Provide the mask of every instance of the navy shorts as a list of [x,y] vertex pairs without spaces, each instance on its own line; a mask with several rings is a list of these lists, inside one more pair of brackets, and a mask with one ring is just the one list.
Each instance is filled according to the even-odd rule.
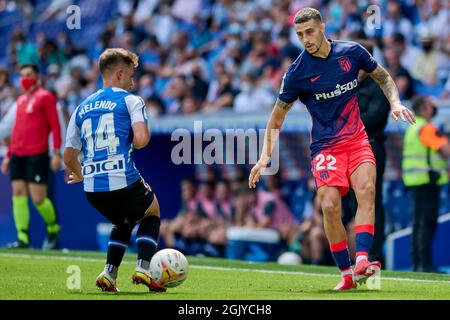
[[148,184],[141,178],[126,188],[114,191],[100,192],[85,192],[88,202],[111,222],[116,225],[120,225],[124,224],[125,220],[129,223],[135,223],[144,217],[147,210],[152,206],[154,199],[154,194]]

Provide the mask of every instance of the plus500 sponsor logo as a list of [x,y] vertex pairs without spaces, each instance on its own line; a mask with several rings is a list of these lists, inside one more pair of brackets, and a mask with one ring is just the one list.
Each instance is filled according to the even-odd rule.
[[324,100],[336,97],[341,95],[348,91],[352,90],[358,86],[358,82],[356,78],[355,80],[354,80],[343,85],[337,84],[335,90],[327,93],[321,93],[315,94],[316,100],[320,100],[322,99]]
[[125,170],[125,161],[122,157],[121,159],[114,159],[95,162],[87,163],[83,164],[83,177],[89,177],[100,174],[115,172],[121,172]]

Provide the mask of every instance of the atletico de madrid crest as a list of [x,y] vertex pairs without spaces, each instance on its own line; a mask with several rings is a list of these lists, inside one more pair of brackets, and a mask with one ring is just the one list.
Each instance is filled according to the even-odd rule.
[[346,57],[343,57],[338,60],[339,64],[343,71],[348,72],[350,71],[352,66],[348,57],[344,56]]

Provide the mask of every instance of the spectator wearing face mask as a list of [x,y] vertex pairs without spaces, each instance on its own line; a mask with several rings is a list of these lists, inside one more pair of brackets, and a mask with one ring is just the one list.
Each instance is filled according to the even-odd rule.
[[273,104],[274,98],[270,92],[266,89],[258,85],[257,80],[253,74],[249,73],[245,74],[241,77],[240,93],[236,97],[234,107],[235,112],[252,112],[259,111],[270,110]]
[[426,86],[430,86],[430,87],[438,85],[438,70],[444,60],[441,53],[434,48],[434,38],[429,32],[424,32],[421,36],[420,42],[422,47],[422,50],[415,61],[412,71],[412,76],[416,79],[421,81]]

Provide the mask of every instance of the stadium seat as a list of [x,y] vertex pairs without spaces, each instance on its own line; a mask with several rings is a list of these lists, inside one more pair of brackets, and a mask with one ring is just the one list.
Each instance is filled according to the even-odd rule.
[[386,211],[388,218],[387,220],[390,222],[392,231],[394,231],[408,227],[411,223],[412,219],[412,201],[411,197],[406,188],[401,180],[396,180],[388,183],[387,189],[385,193],[385,199],[384,199]]

